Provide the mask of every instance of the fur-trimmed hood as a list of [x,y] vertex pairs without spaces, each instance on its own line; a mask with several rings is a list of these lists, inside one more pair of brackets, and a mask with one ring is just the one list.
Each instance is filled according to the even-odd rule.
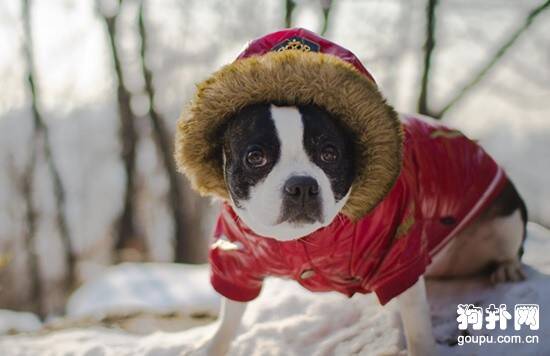
[[220,130],[231,117],[242,108],[255,103],[276,102],[290,105],[303,104],[315,104],[324,108],[340,119],[355,135],[354,149],[357,171],[349,199],[341,212],[354,220],[359,219],[374,208],[389,192],[400,173],[402,157],[402,129],[396,112],[387,104],[378,90],[373,78],[351,52],[306,30],[292,29],[273,33],[252,41],[235,62],[225,66],[197,86],[197,92],[179,120],[177,128],[175,157],[180,171],[186,174],[195,189],[204,195],[211,195],[225,200],[229,198],[223,175]]

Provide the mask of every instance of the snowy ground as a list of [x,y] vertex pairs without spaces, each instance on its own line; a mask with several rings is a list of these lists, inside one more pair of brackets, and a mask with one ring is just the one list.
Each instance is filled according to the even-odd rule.
[[[68,320],[54,322],[57,329],[64,323],[69,326],[61,330],[51,330],[0,337],[1,355],[179,355],[188,350],[212,333],[213,323],[200,327],[188,328],[199,323],[184,322],[217,313],[218,298],[208,284],[208,272],[206,266],[181,266],[165,264],[128,264],[114,267],[102,277],[84,286],[73,295],[68,306]],[[357,295],[350,299],[334,293],[313,294],[305,291],[294,282],[272,279],[267,281],[260,297],[249,306],[239,335],[232,345],[231,355],[406,355],[394,304],[382,309],[373,296]],[[435,333],[442,355],[550,355],[550,319],[545,312],[550,309],[550,258],[546,252],[550,247],[550,231],[531,223],[529,227],[525,258],[528,280],[521,283],[500,285],[494,288],[487,285],[483,279],[448,282],[429,282],[429,291]],[[539,345],[519,344],[502,344],[457,346],[456,304],[460,304],[471,303],[482,306],[505,304],[511,309],[515,303],[533,303],[541,305],[540,327],[539,331],[514,331],[510,326],[502,335],[539,335]],[[108,316],[113,318],[147,312],[174,318],[174,312],[180,312],[178,328],[188,330],[176,332],[157,332],[141,335],[144,329],[134,327],[131,333],[118,323],[118,328],[96,326]],[[137,318],[148,331],[157,329],[159,318]],[[79,325],[78,321],[88,317],[88,326]],[[485,330],[479,334],[494,335],[499,333]]]

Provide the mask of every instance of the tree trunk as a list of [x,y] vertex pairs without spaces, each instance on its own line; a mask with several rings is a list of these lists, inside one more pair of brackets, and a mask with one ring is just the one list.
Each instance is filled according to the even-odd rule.
[[165,119],[157,110],[155,106],[155,89],[153,83],[153,75],[146,61],[146,55],[148,40],[144,17],[144,2],[142,2],[139,10],[138,21],[139,34],[141,42],[140,51],[141,68],[144,79],[146,94],[149,100],[149,106],[148,115],[150,119],[157,147],[161,155],[163,164],[169,183],[169,194],[168,198],[174,225],[175,257],[175,262],[189,262],[193,261],[194,257],[192,241],[187,233],[193,229],[188,228],[186,223],[188,219],[183,202],[182,187],[182,182],[177,171],[173,156],[174,152],[174,144],[170,133],[165,124]]
[[328,29],[329,21],[329,17],[332,9],[333,1],[334,0],[321,0],[321,3],[323,15],[323,23],[321,28],[320,33],[321,36],[325,35]]
[[116,25],[118,14],[110,16],[106,15],[102,15],[106,25],[109,43],[114,65],[114,69],[117,80],[117,96],[118,114],[120,122],[119,131],[119,136],[121,144],[121,155],[126,177],[126,184],[122,211],[116,224],[116,235],[115,248],[117,252],[117,260],[124,260],[124,252],[136,246],[140,245],[134,218],[135,212],[135,198],[136,184],[135,180],[136,162],[136,152],[137,132],[135,124],[136,118],[131,109],[130,103],[131,99],[131,94],[125,85],[123,72],[121,67],[119,50],[116,39],[117,29]]
[[38,315],[44,315],[41,307],[42,289],[36,251],[34,247],[34,237],[36,229],[36,211],[33,201],[33,179],[36,162],[36,155],[39,150],[43,152],[53,183],[56,206],[56,221],[65,249],[66,277],[66,291],[68,292],[74,287],[75,279],[75,257],[65,215],[65,193],[59,172],[55,164],[51,146],[48,127],[45,123],[39,108],[38,92],[36,86],[32,34],[31,18],[30,14],[31,6],[30,0],[22,0],[22,18],[24,30],[24,53],[27,69],[27,80],[29,85],[31,97],[33,125],[33,144],[30,161],[24,173],[23,188],[27,210],[28,231],[26,244],[30,252],[30,260],[33,285],[33,294],[38,301]]
[[292,16],[296,5],[294,0],[285,0],[285,27],[289,29],[292,25]]
[[439,0],[429,0],[426,9],[426,16],[427,20],[426,27],[426,40],[424,46],[424,60],[420,92],[417,109],[420,114],[430,115],[428,107],[428,99],[429,79],[430,75],[432,54],[435,46],[435,10]]

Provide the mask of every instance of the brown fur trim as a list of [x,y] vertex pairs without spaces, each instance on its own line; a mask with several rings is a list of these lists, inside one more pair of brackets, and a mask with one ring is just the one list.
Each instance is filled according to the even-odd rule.
[[177,126],[175,157],[180,171],[187,175],[195,189],[202,194],[228,199],[228,193],[224,181],[221,159],[221,140],[217,136],[219,128],[234,114],[244,107],[253,103],[272,102],[293,104],[317,104],[339,117],[356,135],[355,148],[357,173],[348,202],[343,209],[343,213],[353,219],[361,218],[378,204],[389,192],[400,172],[402,152],[402,129],[396,112],[387,104],[374,83],[360,73],[350,64],[334,56],[320,53],[307,53],[289,50],[281,52],[274,52],[239,60],[222,68],[205,81],[199,84],[197,92],[189,106],[182,115]]

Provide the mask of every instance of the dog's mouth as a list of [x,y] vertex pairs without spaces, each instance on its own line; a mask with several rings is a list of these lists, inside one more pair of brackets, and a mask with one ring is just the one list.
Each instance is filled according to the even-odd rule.
[[322,223],[323,221],[321,212],[317,209],[310,210],[308,209],[299,210],[295,209],[284,209],[282,213],[277,222],[277,224],[286,222],[295,225],[299,226],[309,224],[313,224],[317,222]]

